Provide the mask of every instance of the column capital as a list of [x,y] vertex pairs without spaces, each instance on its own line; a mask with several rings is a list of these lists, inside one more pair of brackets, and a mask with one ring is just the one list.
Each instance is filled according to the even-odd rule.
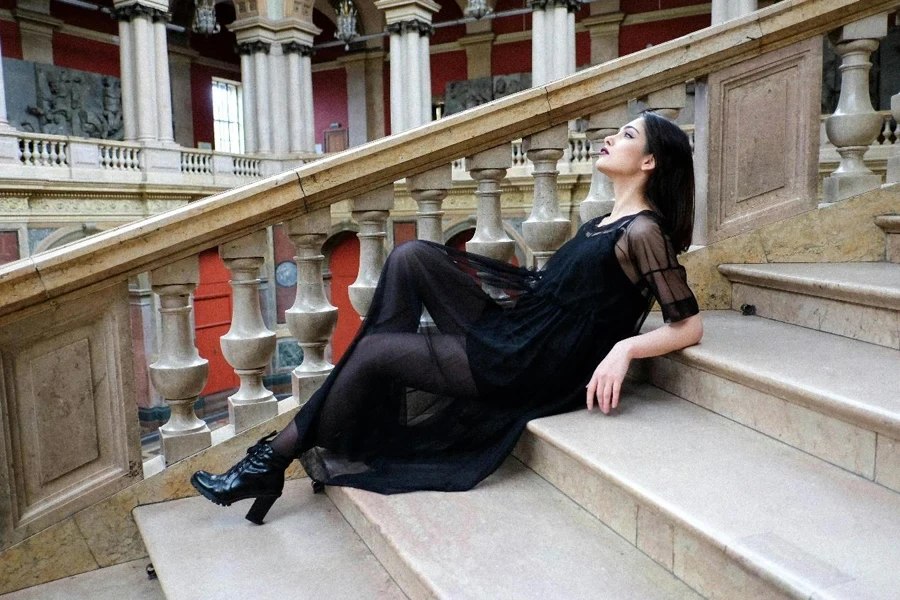
[[374,5],[380,10],[384,11],[387,24],[389,27],[394,23],[413,20],[424,22],[430,25],[433,15],[437,13],[440,9],[440,5],[432,0],[377,0]]
[[431,36],[434,32],[434,28],[430,23],[415,19],[410,19],[403,21],[398,21],[390,23],[386,26],[386,31],[390,34],[402,34],[418,32],[420,36]]
[[282,51],[285,55],[293,53],[297,53],[305,57],[313,56],[315,53],[313,46],[299,42],[296,40],[282,43]]
[[155,7],[138,3],[121,6],[116,6],[113,10],[113,16],[120,21],[131,21],[136,18],[145,17],[155,22],[160,21],[167,21],[171,20],[171,15],[165,10]]
[[270,52],[272,43],[261,40],[255,40],[253,41],[239,42],[237,45],[238,54],[243,55],[251,55],[260,52],[267,54]]
[[548,8],[561,7],[565,7],[570,12],[576,12],[580,7],[582,3],[582,0],[527,0],[527,6],[533,10],[547,10]]

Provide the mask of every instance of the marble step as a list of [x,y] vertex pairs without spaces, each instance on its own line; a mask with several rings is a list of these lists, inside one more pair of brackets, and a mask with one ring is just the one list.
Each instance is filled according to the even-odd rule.
[[308,477],[287,482],[283,495],[270,511],[263,526],[254,525],[243,519],[252,502],[244,500],[229,507],[217,506],[203,498],[197,497],[137,507],[134,516],[167,600],[188,600],[207,599],[226,600],[316,598],[357,600],[406,599],[404,594],[348,524],[325,494],[313,494]]
[[722,264],[718,270],[732,282],[732,308],[738,309],[745,304],[753,304],[759,316],[840,335],[900,350],[900,265],[886,262],[873,263],[814,263]]
[[900,263],[900,215],[878,215],[874,220],[876,225],[884,231],[886,238],[886,246],[885,259],[890,262],[895,263]]
[[619,411],[613,416],[582,410],[530,422],[514,453],[524,463],[705,597],[735,599],[896,600],[900,585],[900,495],[650,385],[628,383]]
[[328,487],[326,492],[410,598],[416,600],[425,598],[507,600],[574,598],[582,599],[699,600],[698,595],[559,491],[511,456],[498,470],[472,490],[462,493],[418,492],[385,496],[352,488]]
[[[759,317],[743,316],[733,311],[704,311],[704,335],[700,344],[660,357],[644,360],[637,372],[658,387],[869,479],[900,491],[900,351]],[[658,314],[651,314],[643,329],[648,331],[664,324]]]

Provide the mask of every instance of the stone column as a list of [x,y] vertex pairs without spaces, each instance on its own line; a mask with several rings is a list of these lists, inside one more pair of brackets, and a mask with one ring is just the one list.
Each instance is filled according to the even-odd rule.
[[872,106],[869,93],[869,72],[871,68],[870,55],[879,47],[879,40],[887,34],[887,15],[881,14],[850,24],[831,34],[837,54],[842,57],[841,72],[841,92],[835,113],[826,120],[826,132],[829,140],[836,148],[841,157],[840,165],[823,183],[823,204],[833,203],[878,187],[881,183],[881,178],[866,167],[863,158],[869,147],[879,135],[883,126],[883,118]]
[[368,51],[366,61],[366,98],[367,120],[367,141],[375,140],[385,136],[384,99],[383,91],[384,83],[383,71],[384,65],[384,53],[380,51]]
[[426,240],[438,243],[443,243],[442,210],[442,203],[452,186],[451,164],[447,165],[407,178],[407,183],[410,194],[417,203],[417,225],[418,239]]
[[211,446],[211,433],[206,423],[198,418],[194,411],[194,405],[206,382],[208,375],[208,361],[200,357],[194,344],[194,333],[191,321],[192,304],[191,297],[199,282],[199,263],[197,255],[151,271],[151,283],[153,291],[159,295],[161,322],[161,334],[158,359],[149,366],[150,378],[154,388],[165,399],[171,410],[170,419],[160,429],[161,451],[165,458],[166,466]]
[[532,86],[538,86],[573,73],[575,69],[574,11],[580,6],[580,0],[529,0],[528,4],[532,9]]
[[339,63],[343,65],[346,73],[347,97],[348,130],[350,147],[362,145],[368,141],[367,106],[368,101],[366,89],[366,55],[362,53],[352,53],[338,59]]
[[123,112],[123,136],[125,141],[133,141],[137,139],[136,84],[136,74],[134,68],[135,59],[134,34],[134,28],[132,22],[133,5],[116,8],[114,14],[118,21],[120,48],[119,56],[120,62],[120,75],[121,97]]
[[268,55],[271,47],[270,43],[256,40],[253,44],[254,54],[254,68],[255,76],[254,87],[256,92],[255,103],[257,111],[257,152],[261,154],[268,154],[272,153],[271,114],[270,92],[268,70]]
[[[886,181],[889,183],[900,183],[900,141],[894,145],[898,146],[894,156],[888,159],[887,170],[887,176]],[[900,123],[900,93],[891,96],[891,109],[893,118],[895,122]]]
[[302,93],[302,117],[305,124],[305,135],[301,150],[314,151],[315,147],[316,133],[314,123],[314,109],[312,85],[312,76],[311,57],[313,53],[313,46],[306,44],[301,44],[300,51],[300,67],[301,65],[300,77]]
[[271,119],[272,152],[281,155],[288,153],[291,149],[291,125],[288,114],[290,105],[294,103],[288,95],[288,74],[286,66],[286,58],[283,53],[283,44],[272,44],[267,57],[268,79],[269,84],[266,93],[272,96],[270,103]]
[[158,116],[157,101],[156,62],[155,41],[152,20],[159,11],[136,3],[133,7],[132,19],[133,33],[133,53],[131,57],[136,86],[136,95],[135,108],[137,120],[137,140],[143,142],[154,141],[158,139],[158,131],[157,124]]
[[320,253],[331,226],[330,208],[324,208],[290,220],[286,224],[288,234],[296,248],[297,255],[295,259],[298,269],[296,296],[293,306],[284,313],[291,333],[303,350],[303,361],[292,371],[292,391],[294,399],[302,406],[317,389],[334,367],[325,357],[325,350],[337,324],[338,310],[326,298],[323,280],[323,270],[324,256]]
[[757,10],[757,0],[712,0],[712,12],[711,19],[712,25],[717,25],[721,23],[741,17]]
[[237,44],[241,62],[242,98],[243,123],[244,127],[244,148],[246,153],[253,154],[258,151],[258,137],[256,125],[257,116],[255,98],[256,91],[255,86],[256,77],[254,68],[255,62],[253,58],[254,46],[251,42],[244,42]]
[[491,32],[462,36],[458,41],[459,45],[466,51],[467,59],[467,74],[469,80],[491,76],[492,45],[496,35]]
[[550,74],[547,68],[546,61],[548,42],[548,36],[552,36],[552,29],[548,32],[546,2],[534,0],[529,4],[532,9],[532,86],[540,86],[550,80]]
[[616,133],[620,127],[629,121],[626,104],[610,110],[590,115],[585,135],[591,144],[590,153],[592,168],[591,186],[587,195],[580,205],[580,215],[583,222],[610,213],[614,204],[614,194],[611,180],[596,168],[596,163],[605,138]]
[[570,221],[560,215],[557,186],[557,164],[568,144],[568,124],[563,124],[527,137],[523,138],[523,147],[527,156],[534,164],[534,200],[531,215],[523,224],[523,235],[533,254],[536,269],[541,269],[553,254],[567,239],[570,229]]
[[220,256],[233,275],[230,282],[233,292],[232,322],[229,330],[220,340],[223,356],[241,380],[238,392],[228,398],[229,419],[237,434],[278,415],[278,407],[274,394],[264,387],[262,379],[275,351],[277,334],[267,328],[262,318],[258,288],[261,281],[259,275],[268,251],[267,231],[263,229],[241,239],[221,245],[219,249]]
[[359,225],[360,254],[359,273],[355,282],[349,286],[348,292],[351,303],[361,317],[365,318],[373,296],[385,259],[386,222],[394,205],[394,194],[393,185],[387,185],[359,196],[351,200],[351,216]]
[[625,16],[620,10],[620,0],[602,0],[598,2],[593,2],[590,6],[591,16],[580,22],[588,29],[591,41],[591,65],[601,64],[619,57],[619,35],[621,24]]
[[477,199],[476,231],[472,239],[466,243],[466,250],[473,253],[486,256],[509,263],[515,254],[515,243],[506,233],[502,225],[501,196],[500,185],[512,163],[511,144],[508,143],[476,154],[465,159],[465,167],[477,184],[475,195]]
[[170,76],[167,43],[166,23],[169,19],[169,14],[160,11],[153,14],[153,24],[155,59],[155,75],[157,115],[158,138],[160,142],[172,144],[174,143]]
[[[2,60],[0,60],[0,132],[14,130],[9,124],[5,96],[4,78],[3,75]],[[0,49],[0,55],[2,55],[2,49]]]
[[401,133],[431,120],[431,86],[429,45],[432,17],[441,7],[432,0],[378,0],[374,5],[384,12],[390,38],[391,100],[391,133]]

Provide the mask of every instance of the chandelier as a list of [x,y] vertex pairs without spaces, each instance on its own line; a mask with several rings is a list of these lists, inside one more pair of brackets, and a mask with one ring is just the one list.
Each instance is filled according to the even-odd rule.
[[337,27],[336,38],[345,43],[345,50],[349,50],[349,44],[357,35],[356,26],[357,28],[357,10],[350,0],[341,0],[337,12]]
[[492,12],[492,9],[486,0],[468,0],[466,8],[464,13],[466,17],[477,19],[480,19]]
[[218,33],[220,30],[220,26],[216,19],[214,0],[197,0],[191,29],[195,32],[206,36]]

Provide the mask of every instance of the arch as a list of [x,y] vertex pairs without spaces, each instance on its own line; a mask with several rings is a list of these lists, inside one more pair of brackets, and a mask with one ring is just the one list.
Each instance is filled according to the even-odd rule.
[[[527,256],[526,245],[523,239],[516,229],[504,220],[502,220],[503,229],[514,242],[514,248],[516,264],[521,265],[527,264]],[[452,238],[476,227],[476,221],[474,217],[470,217],[454,222],[444,230],[443,238],[445,243],[449,243]]]
[[[385,28],[383,13],[374,6],[374,2],[370,0],[353,0],[359,15],[358,19],[359,35],[367,35],[381,33]],[[315,0],[314,9],[319,11],[333,23],[336,29],[337,23],[337,16],[335,5],[332,0]]]
[[341,228],[336,232],[333,227],[332,234],[323,245],[323,254],[325,258],[325,272],[331,304],[338,308],[338,321],[331,342],[332,362],[336,362],[346,350],[356,333],[361,323],[358,315],[350,302],[348,288],[357,277],[359,266],[359,241],[355,231],[348,228]]
[[50,234],[39,243],[35,247],[31,254],[35,254],[49,250],[87,237],[101,231],[96,224],[86,224],[74,225],[60,228]]

